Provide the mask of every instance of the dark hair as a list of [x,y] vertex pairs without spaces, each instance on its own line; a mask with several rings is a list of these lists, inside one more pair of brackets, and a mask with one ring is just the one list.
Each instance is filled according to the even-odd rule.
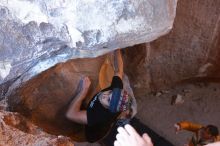
[[212,125],[207,125],[206,127],[211,135],[214,136],[218,136],[219,134],[218,128],[216,126]]

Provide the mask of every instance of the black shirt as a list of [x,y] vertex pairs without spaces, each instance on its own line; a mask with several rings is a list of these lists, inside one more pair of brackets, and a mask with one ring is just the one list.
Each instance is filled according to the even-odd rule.
[[119,114],[120,113],[112,113],[101,104],[98,98],[99,94],[104,91],[113,90],[113,88],[118,88],[123,89],[123,85],[122,81],[119,76],[114,76],[112,80],[111,86],[105,89],[104,89],[95,95],[89,103],[88,107],[87,108],[87,119],[88,123],[85,130],[87,140],[90,142],[94,142],[102,138],[108,131],[112,124]]

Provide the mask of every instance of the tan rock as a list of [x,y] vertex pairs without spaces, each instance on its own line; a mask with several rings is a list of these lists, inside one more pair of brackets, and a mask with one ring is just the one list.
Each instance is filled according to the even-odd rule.
[[86,99],[85,106],[99,86],[98,81],[98,77],[101,66],[104,61],[105,56],[92,59],[79,59],[71,60],[65,63],[61,63],[48,70],[43,72],[39,75],[30,80],[25,84],[14,92],[8,99],[9,109],[23,114],[24,115],[46,131],[58,135],[65,135],[69,136],[74,140],[81,141],[85,140],[83,130],[83,126],[70,121],[65,117],[66,111],[69,106],[69,104],[77,93],[77,88],[80,81],[83,76],[89,76],[92,83],[88,94]]
[[47,146],[74,146],[73,142],[67,137],[58,137],[47,133],[42,131],[41,129],[34,125],[18,113],[7,112],[5,111],[0,111],[0,145],[3,146],[40,146],[38,145]]

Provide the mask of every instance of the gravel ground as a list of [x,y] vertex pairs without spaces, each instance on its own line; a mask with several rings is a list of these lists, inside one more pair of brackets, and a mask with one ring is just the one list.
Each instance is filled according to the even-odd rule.
[[[175,135],[174,126],[175,123],[184,120],[194,122],[206,125],[211,124],[216,125],[220,130],[220,83],[209,82],[203,83],[205,82],[197,82],[195,83],[183,83],[175,86],[175,87],[165,91],[159,91],[155,93],[150,93],[145,95],[141,97],[137,97],[138,107],[138,111],[137,118],[141,119],[141,121],[152,129],[157,133],[165,138],[177,146],[182,146],[192,137],[192,132],[182,131]],[[171,104],[173,98],[178,95],[180,100],[179,104]]]

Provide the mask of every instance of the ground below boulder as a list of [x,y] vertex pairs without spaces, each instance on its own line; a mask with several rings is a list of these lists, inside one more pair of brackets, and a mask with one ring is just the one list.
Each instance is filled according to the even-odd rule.
[[[137,98],[138,106],[138,112],[137,117],[140,118],[143,123],[147,125],[151,128],[157,133],[173,143],[174,145],[179,146],[184,144],[188,142],[192,135],[192,133],[186,131],[182,131],[175,135],[174,125],[176,122],[183,121],[189,121],[206,125],[211,124],[216,125],[220,130],[220,97],[219,99],[220,91],[220,84],[219,80],[215,79],[194,79],[192,80],[187,80],[186,82],[176,85],[172,88],[167,89],[169,90],[164,90],[143,95]],[[171,104],[174,96],[175,98],[177,95],[181,96],[183,101],[176,104]],[[142,93],[146,93],[143,90]]]
[[61,145],[70,146],[74,146],[73,142],[70,138],[63,136],[59,136],[51,135],[45,132],[44,132],[38,127],[34,125],[22,116],[20,114],[16,113],[8,112],[1,110],[0,113],[0,145],[3,146],[25,146],[23,145],[30,146],[36,146],[40,145],[45,146],[63,146]]

